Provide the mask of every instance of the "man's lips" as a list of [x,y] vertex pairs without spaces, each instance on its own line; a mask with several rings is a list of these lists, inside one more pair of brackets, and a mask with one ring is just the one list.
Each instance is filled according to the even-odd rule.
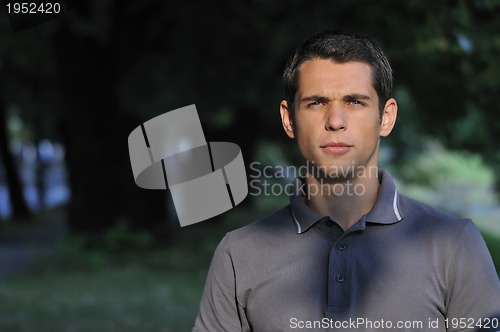
[[328,153],[341,155],[339,154],[344,154],[350,151],[353,146],[349,144],[342,142],[330,142],[320,146],[322,150]]

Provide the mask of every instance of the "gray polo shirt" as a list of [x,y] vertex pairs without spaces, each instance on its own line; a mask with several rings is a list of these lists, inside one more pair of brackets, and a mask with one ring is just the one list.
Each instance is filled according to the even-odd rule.
[[[480,320],[500,313],[500,283],[487,248],[478,230],[470,220],[458,218],[397,193],[394,182],[389,173],[382,171],[379,176],[381,185],[377,200],[371,211],[345,232],[327,216],[319,214],[307,206],[299,195],[292,195],[289,205],[270,215],[226,235],[217,247],[208,274],[199,312],[193,331],[385,331],[459,331],[474,327]],[[298,179],[294,187],[301,186]]]

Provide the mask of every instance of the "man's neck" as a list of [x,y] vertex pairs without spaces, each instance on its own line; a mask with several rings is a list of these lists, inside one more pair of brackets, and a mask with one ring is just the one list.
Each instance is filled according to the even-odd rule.
[[353,225],[371,210],[377,199],[379,187],[379,180],[377,174],[372,174],[368,177],[347,179],[334,183],[330,183],[322,182],[311,176],[306,177],[306,181],[308,189],[308,194],[306,197],[306,204],[311,208],[321,214],[329,216],[345,230],[349,229]]

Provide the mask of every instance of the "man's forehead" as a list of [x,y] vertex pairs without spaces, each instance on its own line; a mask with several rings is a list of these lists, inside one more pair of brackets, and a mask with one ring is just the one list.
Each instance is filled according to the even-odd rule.
[[360,94],[376,95],[372,68],[368,64],[359,61],[339,62],[329,59],[324,59],[315,58],[306,61],[299,66],[297,81],[297,92],[296,97],[302,97],[303,94],[327,92],[335,87],[340,88],[347,94],[357,93]]

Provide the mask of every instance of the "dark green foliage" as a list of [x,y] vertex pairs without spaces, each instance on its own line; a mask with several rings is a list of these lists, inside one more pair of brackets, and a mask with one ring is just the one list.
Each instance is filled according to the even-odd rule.
[[150,229],[166,218],[165,195],[149,193],[134,186],[126,148],[126,138],[129,132],[142,122],[167,111],[193,103],[197,105],[207,139],[235,142],[241,146],[246,164],[255,160],[259,143],[274,144],[290,161],[297,162],[295,146],[282,131],[278,110],[282,96],[281,73],[292,48],[310,34],[326,29],[344,28],[368,34],[381,44],[392,62],[395,73],[395,94],[399,102],[399,116],[395,131],[384,143],[394,148],[396,162],[404,157],[411,158],[413,152],[431,137],[440,140],[446,147],[470,150],[483,155],[485,162],[499,174],[500,154],[498,143],[500,128],[498,89],[500,68],[497,64],[500,53],[500,21],[494,15],[500,7],[495,1],[422,2],[418,1],[328,1],[310,2],[297,0],[284,3],[228,1],[217,5],[208,2],[122,1],[113,0],[77,3],[68,14],[50,23],[17,33],[6,31],[0,50],[0,58],[6,67],[1,81],[3,97],[8,108],[16,108],[29,127],[30,139],[35,141],[47,137],[62,141],[66,148],[72,194],[69,210],[69,222],[73,231],[96,233],[112,227],[125,217],[134,225]]

